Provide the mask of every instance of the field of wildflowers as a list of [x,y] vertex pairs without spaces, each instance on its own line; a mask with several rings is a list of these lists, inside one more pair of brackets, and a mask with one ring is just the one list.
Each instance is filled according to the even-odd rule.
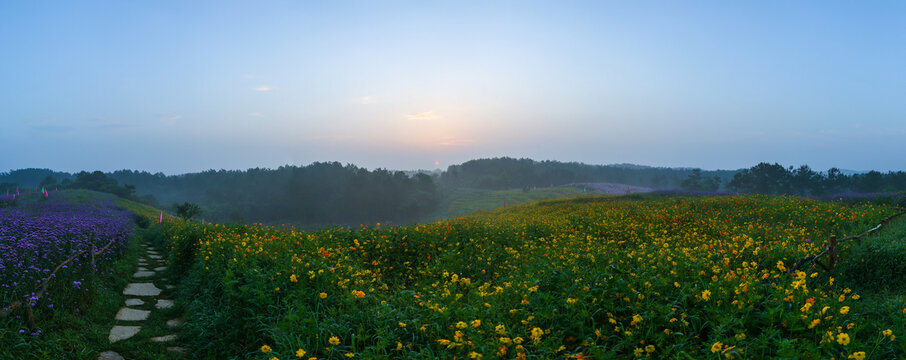
[[877,321],[862,307],[863,295],[841,286],[845,273],[830,274],[812,267],[790,275],[787,269],[801,257],[819,252],[827,236],[858,233],[897,211],[893,208],[867,203],[845,205],[791,197],[733,196],[623,196],[544,201],[430,224],[399,227],[369,226],[308,232],[254,225],[227,225],[164,221],[156,240],[169,249],[170,262],[184,273],[180,294],[192,315],[185,330],[199,356],[274,359],[421,358],[772,358],[896,358],[906,355],[906,348],[895,338],[905,330],[906,309]]
[[[98,272],[107,268],[123,255],[134,226],[132,214],[107,202],[90,202],[74,203],[60,192],[51,196],[27,196],[17,200],[17,206],[0,209],[0,294],[0,306],[7,306],[17,301],[24,300],[34,309],[37,317],[59,310],[78,312],[80,307],[91,301],[92,294],[90,290]],[[55,276],[51,276],[54,269],[72,255],[83,251],[105,246],[112,241],[112,245],[96,258],[93,268],[89,256],[82,256],[61,267]],[[19,333],[33,331],[39,335],[40,329],[25,329],[20,313],[13,312],[7,320],[14,327],[19,324]],[[35,296],[41,281],[51,277],[45,294],[39,299]],[[0,308],[4,313],[8,308]]]

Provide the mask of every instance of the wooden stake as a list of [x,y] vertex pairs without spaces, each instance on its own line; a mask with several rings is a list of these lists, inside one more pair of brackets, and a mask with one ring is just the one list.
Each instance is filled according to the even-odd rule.
[[836,236],[830,236],[827,246],[828,246],[828,264],[829,272],[833,273],[833,272],[837,258],[837,240]]

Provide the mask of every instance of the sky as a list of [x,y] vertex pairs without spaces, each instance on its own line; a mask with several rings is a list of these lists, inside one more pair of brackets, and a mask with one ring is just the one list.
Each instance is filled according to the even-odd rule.
[[656,166],[737,169],[763,162],[858,170],[906,170],[906,65],[906,3],[833,1],[294,1],[0,1],[0,169],[47,168],[64,171],[133,169],[174,174],[212,169],[242,169],[330,161],[393,169],[440,169],[472,159],[504,156],[601,164],[630,163]]

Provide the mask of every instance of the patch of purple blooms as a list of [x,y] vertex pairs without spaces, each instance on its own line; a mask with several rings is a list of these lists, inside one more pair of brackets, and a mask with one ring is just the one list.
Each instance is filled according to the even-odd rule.
[[658,190],[651,192],[651,194],[664,195],[677,195],[700,196],[727,196],[740,195],[739,193],[727,192],[714,192],[708,191],[686,190],[681,190],[677,189],[675,190]]
[[51,307],[60,299],[55,299],[55,286],[64,289],[82,289],[82,282],[100,269],[106,269],[125,253],[128,239],[134,228],[130,213],[107,202],[70,203],[61,199],[57,201],[18,203],[19,207],[0,208],[0,307],[35,293],[39,283],[50,275],[54,268],[74,254],[93,247],[100,248],[113,241],[109,249],[95,258],[95,268],[91,267],[89,256],[77,257],[65,268],[58,271],[43,299],[37,299]]

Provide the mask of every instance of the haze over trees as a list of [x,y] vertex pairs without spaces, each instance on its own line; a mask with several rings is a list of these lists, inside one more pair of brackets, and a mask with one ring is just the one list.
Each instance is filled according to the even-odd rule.
[[92,190],[111,193],[155,205],[174,204],[166,209],[176,212],[179,204],[191,203],[199,207],[189,216],[222,222],[263,222],[271,224],[320,225],[354,225],[377,222],[409,223],[429,219],[447,194],[456,193],[450,189],[470,189],[478,191],[558,186],[590,182],[606,182],[648,187],[665,190],[676,189],[711,192],[723,191],[753,194],[820,196],[850,192],[868,193],[906,190],[906,173],[901,171],[884,173],[873,171],[848,175],[836,168],[818,172],[805,165],[796,168],[763,162],[747,169],[713,171],[683,168],[662,168],[633,165],[591,165],[573,162],[539,161],[504,157],[472,160],[436,173],[394,171],[383,169],[370,170],[336,162],[319,162],[304,166],[283,166],[276,169],[216,170],[177,175],[153,174],[145,171],[121,170],[108,173],[97,171],[72,174],[44,169],[22,169],[0,174],[0,192],[18,187],[38,188],[42,186]]

